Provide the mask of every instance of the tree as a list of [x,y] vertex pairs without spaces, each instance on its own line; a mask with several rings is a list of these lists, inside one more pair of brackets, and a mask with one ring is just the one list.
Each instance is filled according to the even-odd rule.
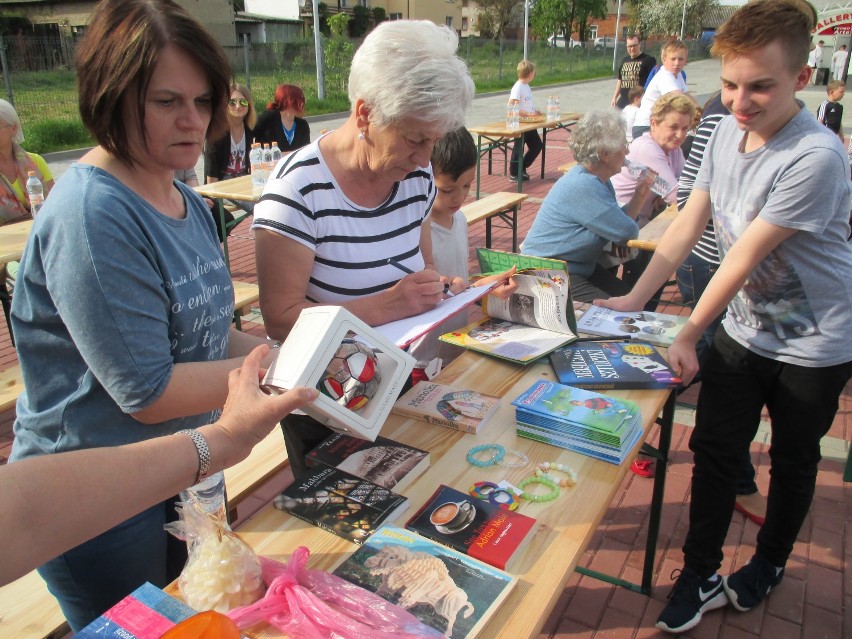
[[708,12],[719,6],[718,0],[630,0],[633,7],[634,23],[645,37],[654,35],[663,36],[680,36],[683,15],[684,1],[686,4],[686,18],[684,26],[684,37],[697,37],[701,34],[703,19]]
[[338,13],[328,18],[328,23],[332,35],[324,42],[324,48],[327,76],[330,85],[333,85],[335,90],[345,92],[348,72],[354,52],[354,47],[347,37],[349,18],[346,13]]
[[357,38],[361,37],[368,31],[370,23],[370,10],[366,7],[357,4],[353,9],[353,17],[349,20],[348,29],[350,37]]
[[563,33],[567,36],[576,31],[580,40],[585,40],[588,21],[592,18],[602,19],[606,17],[608,9],[606,0],[537,0],[532,10],[531,19],[531,24],[535,33],[544,38],[550,35]]
[[511,24],[513,16],[517,9],[523,8],[523,0],[479,0],[479,5],[480,11],[477,25],[477,29],[484,35],[493,39],[498,39],[503,37],[507,26]]
[[372,15],[375,26],[381,23],[387,19],[387,13],[383,7],[374,7],[372,10]]

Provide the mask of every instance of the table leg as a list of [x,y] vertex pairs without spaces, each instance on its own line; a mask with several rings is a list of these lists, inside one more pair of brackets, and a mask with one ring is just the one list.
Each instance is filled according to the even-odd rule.
[[543,127],[542,134],[542,142],[541,165],[541,179],[544,179],[545,175],[546,146],[546,141],[548,129]]
[[518,251],[517,237],[518,223],[518,204],[512,208],[512,251],[516,254]]
[[221,233],[220,240],[223,246],[224,257],[226,266],[230,274],[230,265],[228,243],[227,238],[228,234],[227,223],[225,217],[224,198],[216,198],[215,200],[218,217],[219,217]]
[[486,239],[485,244],[486,248],[491,249],[492,225],[492,218],[490,217],[486,219]]
[[482,145],[482,136],[478,134],[477,139],[477,154],[476,177],[476,200],[480,199],[481,171]]

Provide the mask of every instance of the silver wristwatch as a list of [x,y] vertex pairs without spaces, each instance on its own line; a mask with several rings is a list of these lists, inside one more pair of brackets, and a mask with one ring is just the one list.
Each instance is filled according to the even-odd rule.
[[211,459],[209,448],[206,440],[202,434],[194,429],[185,429],[177,432],[177,434],[188,436],[193,442],[197,450],[198,458],[198,469],[194,484],[197,484],[207,478],[209,471]]

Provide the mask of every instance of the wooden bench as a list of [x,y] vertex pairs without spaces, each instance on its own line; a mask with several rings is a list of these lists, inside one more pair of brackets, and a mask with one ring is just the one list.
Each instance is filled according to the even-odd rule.
[[20,365],[17,365],[0,372],[0,412],[14,408],[18,397],[23,390],[23,385],[22,374]]
[[518,225],[517,220],[519,205],[529,196],[522,193],[498,192],[460,207],[469,227],[482,219],[486,220],[486,248],[491,248],[491,231],[493,218],[497,217],[505,222],[512,231],[512,251],[517,253],[517,233]]
[[249,497],[261,486],[289,465],[287,453],[281,428],[275,427],[261,442],[256,445],[248,457],[243,461],[224,471],[228,499],[229,517],[231,521],[236,521],[240,504]]
[[241,317],[246,315],[250,312],[252,304],[253,305],[259,302],[259,287],[255,284],[232,280],[235,301],[234,306],[234,321],[238,330],[241,330]]
[[576,160],[559,166],[557,170],[563,173],[566,173],[573,169],[577,164]]

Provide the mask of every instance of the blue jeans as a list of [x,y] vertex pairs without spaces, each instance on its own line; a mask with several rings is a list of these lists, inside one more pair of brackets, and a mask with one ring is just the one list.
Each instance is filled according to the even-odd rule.
[[[676,271],[677,283],[683,303],[693,308],[706,288],[719,266],[706,260],[691,252],[683,263]],[[736,495],[750,495],[756,493],[758,489],[755,480],[755,471],[751,461],[748,449],[744,455],[737,473]],[[725,315],[724,311],[710,323],[696,344],[696,355],[701,369],[714,339],[716,333]],[[700,370],[693,383],[701,380],[701,374]]]
[[[179,576],[187,558],[186,543],[165,532],[162,525],[176,519],[174,499],[154,506],[97,537],[46,563],[37,570],[46,582],[49,590],[59,602],[63,613],[75,633],[80,630],[147,580],[162,589]],[[97,499],[97,495],[87,495],[85,499]]]
[[839,397],[852,374],[852,362],[820,368],[797,366],[758,355],[737,343],[721,327],[704,363],[704,378],[699,395],[695,427],[689,442],[694,458],[688,533],[683,547],[686,565],[706,579],[721,567],[725,540],[735,502],[736,472],[756,433],[763,405],[767,407],[771,421],[771,474],[765,522],[758,533],[756,554],[776,566],[784,566],[812,502],[820,455],[820,440],[829,429],[838,409]]

